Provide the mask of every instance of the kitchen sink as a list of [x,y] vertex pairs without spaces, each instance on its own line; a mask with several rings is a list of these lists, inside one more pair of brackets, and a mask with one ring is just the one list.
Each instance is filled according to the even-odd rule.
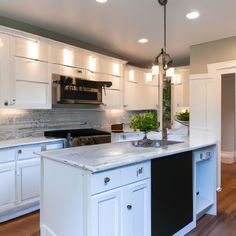
[[178,143],[183,143],[183,141],[179,141],[165,140],[155,140],[146,139],[142,140],[132,141],[133,146],[138,147],[163,147],[171,145],[180,144]]

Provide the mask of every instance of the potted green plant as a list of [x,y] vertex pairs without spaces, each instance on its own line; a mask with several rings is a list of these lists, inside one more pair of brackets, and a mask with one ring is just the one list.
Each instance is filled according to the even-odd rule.
[[147,133],[151,131],[156,131],[158,127],[158,125],[157,118],[155,114],[151,112],[147,112],[147,113],[133,115],[133,116],[130,123],[130,128],[134,129],[135,131],[138,130],[143,131],[145,135],[144,134],[144,139],[147,139]]
[[175,120],[182,124],[186,126],[189,126],[189,120],[190,114],[188,110],[186,108],[186,110],[182,112],[176,113]]

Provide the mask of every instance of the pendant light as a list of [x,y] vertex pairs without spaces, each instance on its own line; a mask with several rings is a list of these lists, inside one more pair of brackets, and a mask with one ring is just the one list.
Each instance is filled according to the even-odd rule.
[[159,4],[162,6],[164,6],[164,46],[161,50],[161,51],[154,60],[153,63],[153,69],[151,70],[155,71],[154,67],[158,66],[163,68],[164,73],[171,67],[173,63],[172,59],[168,53],[167,52],[167,48],[166,41],[167,43],[166,36],[166,7],[168,0],[158,0]]

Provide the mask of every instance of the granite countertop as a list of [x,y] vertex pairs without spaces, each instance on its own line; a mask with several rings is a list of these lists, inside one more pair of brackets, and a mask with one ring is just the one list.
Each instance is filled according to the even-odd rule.
[[52,142],[61,140],[65,140],[64,139],[56,138],[36,137],[26,137],[28,138],[15,139],[0,141],[0,149],[7,148],[15,147],[25,145],[35,144],[42,143]]
[[77,147],[65,149],[58,151],[58,150],[42,152],[41,154],[43,158],[47,158],[70,165],[90,171],[94,173],[114,168],[121,166],[132,164],[156,158],[178,153],[194,150],[217,144],[214,142],[197,142],[192,143],[188,141],[187,142],[175,144],[160,148],[150,147],[146,148],[142,147],[134,147],[131,142],[113,143],[96,145]]

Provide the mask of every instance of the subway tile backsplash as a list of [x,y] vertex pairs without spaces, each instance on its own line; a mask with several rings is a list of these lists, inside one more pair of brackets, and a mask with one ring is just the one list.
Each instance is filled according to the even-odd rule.
[[139,111],[134,112],[121,110],[100,110],[68,108],[54,108],[50,110],[13,110],[0,110],[0,141],[3,140],[20,138],[32,136],[43,136],[46,130],[66,129],[87,128],[94,128],[99,129],[106,130],[110,131],[111,124],[118,123],[123,123],[128,124],[133,114]]

